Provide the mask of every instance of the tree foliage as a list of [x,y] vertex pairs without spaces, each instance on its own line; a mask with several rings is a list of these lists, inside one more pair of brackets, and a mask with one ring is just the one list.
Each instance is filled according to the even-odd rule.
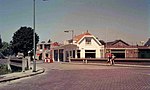
[[2,43],[2,39],[0,35],[0,49],[1,57],[3,55],[7,56],[11,54],[10,44],[4,41]]
[[10,49],[10,44],[6,42],[2,42],[2,48],[0,48],[0,52],[4,55],[7,56],[12,54],[11,47]]
[[0,50],[2,47],[2,40],[0,35]]
[[[24,53],[25,56],[29,53],[27,52],[33,50],[33,29],[30,27],[21,27],[20,29],[15,32],[12,38],[11,44],[13,52],[16,54],[19,52]],[[36,45],[39,41],[39,37],[35,32],[35,43]]]

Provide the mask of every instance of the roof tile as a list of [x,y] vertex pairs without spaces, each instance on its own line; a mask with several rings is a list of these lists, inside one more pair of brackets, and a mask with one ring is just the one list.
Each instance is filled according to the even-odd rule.
[[74,39],[77,43],[81,38],[85,36],[86,35],[93,35],[91,34],[87,31],[87,32],[84,33],[76,36],[75,35]]

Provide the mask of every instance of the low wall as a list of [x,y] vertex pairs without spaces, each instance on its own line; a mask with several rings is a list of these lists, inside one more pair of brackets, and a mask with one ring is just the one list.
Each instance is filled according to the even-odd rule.
[[[146,65],[150,65],[150,59],[136,58],[116,58],[115,61],[116,64],[137,64]],[[107,62],[107,58],[72,58],[71,57],[70,62],[74,62],[85,63],[106,63]]]

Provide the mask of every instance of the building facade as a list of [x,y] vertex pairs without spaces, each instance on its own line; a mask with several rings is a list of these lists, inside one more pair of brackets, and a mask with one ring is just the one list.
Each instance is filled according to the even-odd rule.
[[52,53],[53,48],[59,46],[60,44],[56,42],[48,42],[42,41],[41,43],[37,44],[36,55],[36,59],[39,60],[44,60],[46,58],[51,58],[52,60],[53,56]]
[[65,44],[61,46],[54,48],[54,60],[57,61],[69,61],[69,58],[100,58],[104,57],[104,45],[101,44],[98,39],[87,31],[87,32],[84,33],[76,36],[72,38],[74,39],[73,40],[69,40],[65,41]]
[[81,34],[73,37],[73,39],[64,41],[64,44],[60,44],[56,42],[53,43],[51,42],[48,43],[42,42],[37,45],[37,52],[36,50],[37,59],[42,60],[46,59],[44,58],[49,58],[53,60],[54,61],[59,61],[57,62],[63,61],[61,62],[69,61],[71,57],[72,58],[77,58],[75,59],[82,58],[107,58],[109,52],[115,55],[117,59],[118,58],[150,58],[150,49],[149,42],[150,40],[147,41],[146,44],[141,46],[137,45],[131,45],[122,40],[117,40],[110,42],[104,42],[103,40],[99,40],[93,35],[87,31],[87,32]]
[[[105,46],[106,51],[108,51],[115,55],[117,59],[118,58],[150,58],[150,47],[148,46],[144,46],[134,45],[130,45],[127,43],[121,40],[116,40],[112,42],[107,42]],[[105,57],[107,57],[107,53],[106,52]]]

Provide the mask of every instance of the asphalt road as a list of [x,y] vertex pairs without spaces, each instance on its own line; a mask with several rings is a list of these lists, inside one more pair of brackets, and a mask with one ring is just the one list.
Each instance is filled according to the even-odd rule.
[[105,66],[83,65],[65,64],[55,63],[51,64],[43,63],[38,63],[38,66],[43,67],[46,69],[46,72],[43,74],[32,77],[27,78],[15,81],[4,83],[0,84],[0,90],[150,90],[150,68],[145,68],[125,67],[119,67],[109,66]]

